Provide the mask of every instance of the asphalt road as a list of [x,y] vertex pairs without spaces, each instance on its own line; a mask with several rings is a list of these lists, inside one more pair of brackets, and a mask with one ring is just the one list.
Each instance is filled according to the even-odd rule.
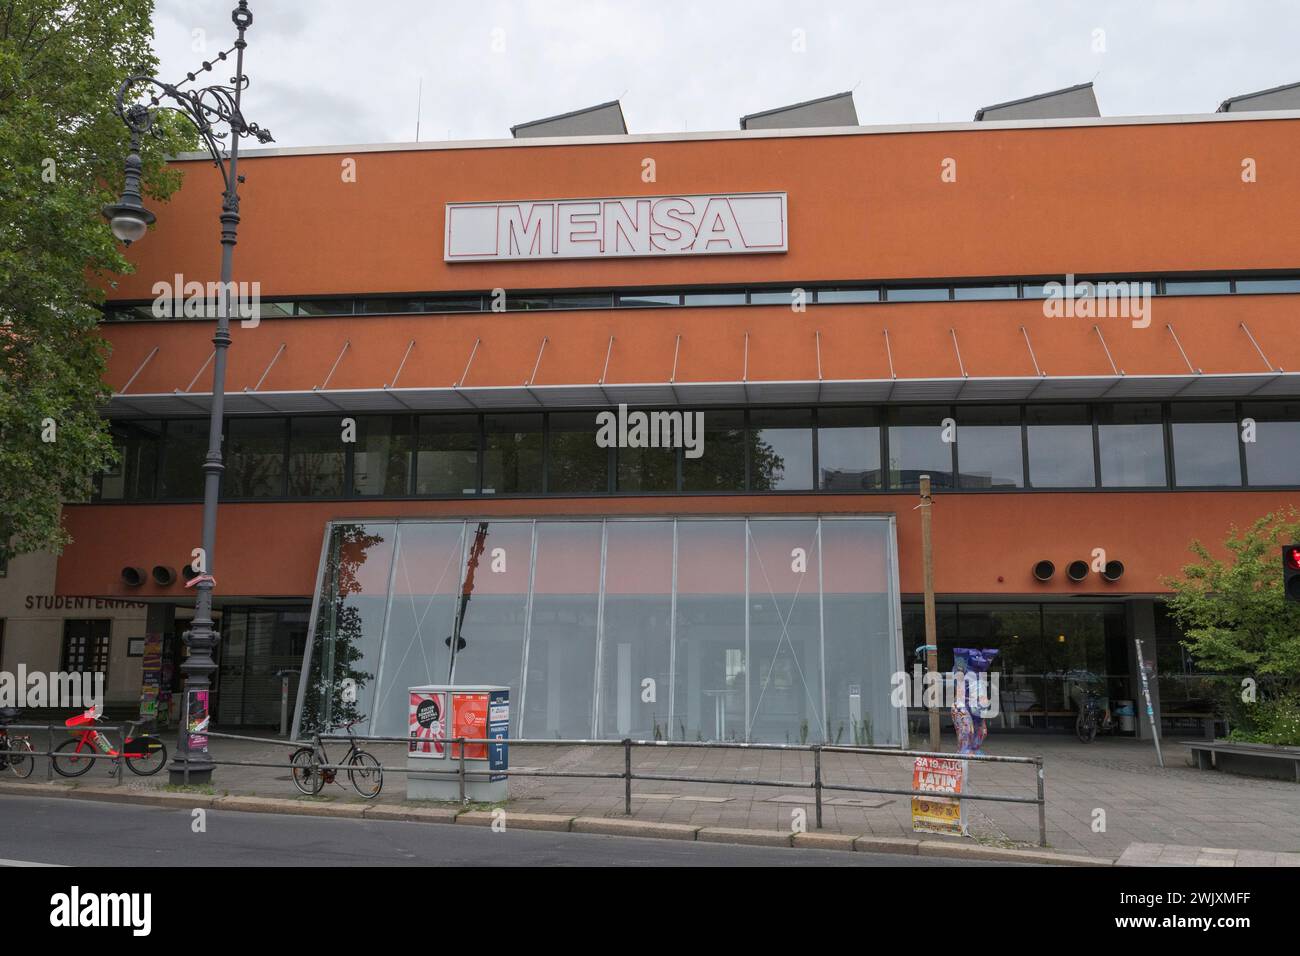
[[228,866],[247,867],[286,866],[325,867],[350,866],[609,866],[632,867],[683,866],[937,866],[972,865],[960,861],[841,851],[755,847],[585,834],[516,830],[497,833],[486,827],[345,819],[207,810],[205,832],[193,833],[188,811],[60,798],[4,796],[0,797],[0,866],[19,863],[76,866]]

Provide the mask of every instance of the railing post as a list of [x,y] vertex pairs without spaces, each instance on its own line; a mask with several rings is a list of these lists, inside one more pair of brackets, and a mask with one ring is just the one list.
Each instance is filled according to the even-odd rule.
[[1045,803],[1045,774],[1043,756],[1035,756],[1035,764],[1037,783],[1038,817],[1039,827],[1039,845],[1045,848],[1048,844],[1047,839]]
[[53,740],[54,726],[50,724],[46,724],[47,736],[47,782],[52,782],[53,778],[53,766],[54,754]]
[[632,742],[630,738],[623,739],[624,753],[624,772],[625,806],[625,815],[630,816],[632,812],[631,808],[632,788],[631,758]]
[[[184,750],[185,754],[185,758],[183,770],[183,780],[186,787],[190,786],[190,770],[191,762],[190,757],[192,740],[187,721],[185,726],[181,731],[185,744]],[[183,714],[183,719],[187,720],[186,715]]]
[[459,787],[460,801],[463,806],[466,802],[466,779],[465,756],[465,749],[464,738],[456,738],[460,741],[459,746]]
[[122,776],[124,763],[127,758],[125,752],[126,733],[124,728],[119,728],[120,742],[118,749],[119,757],[115,760],[112,772],[115,779],[115,786],[120,786],[122,782]]
[[823,788],[821,758],[821,745],[814,745],[812,749],[813,753],[814,765],[815,812],[816,828],[820,830],[823,826]]

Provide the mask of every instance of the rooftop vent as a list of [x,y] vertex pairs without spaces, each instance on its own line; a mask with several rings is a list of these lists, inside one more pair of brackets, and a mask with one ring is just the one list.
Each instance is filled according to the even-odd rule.
[[610,135],[627,134],[627,129],[619,100],[615,100],[575,111],[523,123],[511,127],[511,134],[516,138]]
[[974,117],[975,121],[1047,119],[1082,117],[1100,117],[1100,113],[1091,82],[989,106],[977,110]]
[[780,129],[857,126],[858,120],[851,91],[743,116],[740,120],[741,130],[760,129]]
[[1300,110],[1300,82],[1245,94],[1225,99],[1219,106],[1217,112],[1237,112],[1279,110]]

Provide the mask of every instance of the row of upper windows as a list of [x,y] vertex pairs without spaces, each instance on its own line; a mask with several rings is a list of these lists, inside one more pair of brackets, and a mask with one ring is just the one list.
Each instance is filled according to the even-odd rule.
[[[1029,282],[971,283],[813,285],[759,288],[717,288],[694,291],[587,291],[548,293],[544,292],[460,293],[439,295],[347,297],[263,300],[242,317],[262,319],[319,316],[666,307],[815,304],[1043,299],[1050,294],[1048,279]],[[1152,295],[1300,294],[1300,277],[1234,278],[1166,278],[1075,280],[1075,296],[1082,295],[1087,282],[1126,282],[1136,290],[1149,283]],[[105,305],[106,321],[136,321],[172,318],[210,318],[216,315],[215,306],[198,300],[178,306],[168,297],[156,303]]]
[[[607,446],[599,412],[241,417],[226,422],[223,498],[246,499],[507,495],[762,492],[883,492],[915,489],[920,475],[930,474],[936,488],[963,491],[1033,489],[1063,490],[1270,487],[1300,487],[1300,402],[1223,402],[1164,403],[779,408],[703,410],[700,431],[677,433],[685,447],[649,447],[628,428],[623,447]],[[96,500],[196,500],[201,498],[207,419],[114,421],[112,426],[122,461],[99,479]]]

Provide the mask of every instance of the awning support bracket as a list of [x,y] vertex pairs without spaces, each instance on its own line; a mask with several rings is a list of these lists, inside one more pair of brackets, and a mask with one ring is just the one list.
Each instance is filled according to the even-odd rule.
[[1245,332],[1252,344],[1270,372],[1284,372],[1284,369],[1279,366],[1274,366],[1267,357],[1244,321],[1239,323],[1240,328]]
[[1113,372],[1118,376],[1122,376],[1126,373],[1118,369],[1102,333],[1098,325],[1094,324],[1094,330],[1097,334],[1107,358],[1112,367]]
[[313,391],[320,391],[326,389],[335,371],[346,353],[350,347],[350,339],[347,339],[324,381],[321,385],[314,388]]
[[892,349],[889,336],[887,328],[883,330],[890,373],[890,377],[893,381],[897,379],[892,353]]
[[606,380],[608,369],[612,354],[612,350],[615,340],[615,336],[611,335],[608,342],[606,355],[601,375],[598,380],[597,384],[603,387]]
[[281,343],[272,359],[255,385],[250,390],[247,386],[243,387],[245,392],[256,391],[258,390],[273,367],[286,349],[286,343]]
[[456,383],[453,383],[452,388],[457,390],[464,383],[476,354],[481,339],[476,337],[475,342],[472,348],[465,367],[461,377]]
[[1023,335],[1037,375],[1041,378],[1046,376],[1038,362],[1025,326],[1020,326]]
[[530,377],[523,383],[525,387],[529,387],[533,384],[543,356],[544,351],[549,340],[549,336],[544,336],[541,342],[537,358]]
[[961,354],[957,337],[954,328],[949,329],[958,362],[960,374],[965,378],[970,378],[965,367]]
[[387,389],[396,387],[398,381],[408,358],[416,342],[416,339],[411,339],[408,344],[406,351],[393,378],[391,383],[384,386]]
[[139,366],[121,389],[118,394],[126,394],[132,384],[147,365],[160,350],[160,346],[155,346],[152,350]]
[[216,354],[215,347],[206,360],[197,372],[185,390],[185,393],[189,393],[197,382],[200,377],[212,362]]
[[1176,333],[1171,324],[1165,324],[1174,340],[1176,345],[1190,372],[1196,375],[1203,374],[1201,369],[1193,367]]

